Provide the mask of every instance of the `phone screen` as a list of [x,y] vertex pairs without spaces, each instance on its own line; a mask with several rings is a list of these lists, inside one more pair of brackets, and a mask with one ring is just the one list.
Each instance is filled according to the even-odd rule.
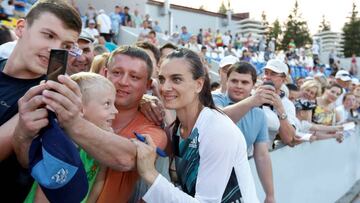
[[57,81],[57,79],[58,75],[65,74],[67,65],[68,51],[63,49],[52,49],[50,53],[50,57],[48,67],[47,75],[47,79],[50,80]]

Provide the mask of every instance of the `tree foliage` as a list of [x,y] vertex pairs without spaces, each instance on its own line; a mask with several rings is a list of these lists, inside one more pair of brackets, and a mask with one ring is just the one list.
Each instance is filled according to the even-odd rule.
[[223,0],[219,8],[219,11],[218,12],[222,14],[226,14],[227,10],[227,9],[225,5]]
[[323,15],[322,18],[322,20],[319,26],[319,28],[318,32],[321,33],[319,32],[330,31],[331,29],[330,22],[326,20],[325,15]]
[[297,0],[293,9],[289,15],[287,20],[284,25],[284,32],[283,37],[281,43],[281,48],[285,50],[286,50],[288,45],[292,38],[294,40],[296,47],[301,47],[307,44],[311,44],[312,42],[307,24],[307,22],[301,18],[301,14],[299,12],[299,6]]
[[358,13],[355,2],[353,5],[351,16],[349,18],[349,22],[346,22],[343,28],[344,44],[344,53],[345,57],[349,57],[353,54],[356,54],[358,57],[360,54],[360,19],[357,17]]
[[275,47],[279,47],[280,38],[282,34],[282,29],[280,23],[278,19],[277,19],[273,22],[272,26],[269,27],[268,37],[268,41],[269,41],[273,38],[274,38],[276,43],[275,46]]

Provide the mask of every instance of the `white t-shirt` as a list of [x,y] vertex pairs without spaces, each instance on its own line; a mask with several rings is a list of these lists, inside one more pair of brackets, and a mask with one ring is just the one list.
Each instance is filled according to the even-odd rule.
[[229,35],[223,35],[223,37],[222,35],[223,45],[228,46],[230,44],[231,38]]
[[104,13],[101,14],[96,17],[97,24],[100,25],[99,31],[100,33],[104,33],[109,34],[111,29],[111,20],[109,16]]
[[344,105],[341,105],[335,108],[337,109],[335,109],[336,113],[340,116],[340,121],[339,119],[338,123],[343,123],[343,122],[347,121],[347,120],[350,116],[350,112],[349,112],[345,109]]
[[198,174],[196,182],[196,189],[195,198],[189,195],[177,188],[160,175],[156,179],[142,199],[146,202],[177,202],[189,203],[196,202],[196,203],[203,202],[216,203],[221,202],[221,199],[231,174],[232,169],[234,168],[243,198],[244,202],[248,202],[255,203],[259,202],[257,197],[254,183],[247,157],[246,148],[246,143],[243,135],[239,129],[230,118],[223,114],[205,107],[200,113],[194,126],[193,130],[197,128],[199,135],[199,149],[200,161],[198,170]]
[[90,36],[91,34],[94,39],[96,37],[99,36],[99,33],[97,29],[96,28],[92,28],[86,27],[88,28],[83,29],[90,34]]

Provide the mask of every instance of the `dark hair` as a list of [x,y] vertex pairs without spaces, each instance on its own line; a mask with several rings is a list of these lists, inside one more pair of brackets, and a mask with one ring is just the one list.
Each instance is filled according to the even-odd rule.
[[25,18],[30,27],[31,26],[35,20],[39,18],[41,14],[48,12],[54,15],[63,22],[63,25],[67,28],[75,31],[79,33],[81,32],[82,24],[82,22],[79,14],[77,10],[72,6],[65,1],[63,0],[39,0],[32,6],[29,12],[26,16]]
[[190,66],[191,72],[194,80],[198,79],[202,77],[204,78],[204,83],[201,91],[199,94],[199,99],[201,104],[212,109],[217,109],[215,106],[211,93],[210,80],[207,72],[201,61],[200,56],[199,58],[198,54],[191,50],[186,48],[181,48],[172,52],[168,55],[167,54],[166,59],[173,59],[175,58],[180,59],[184,59]]
[[97,54],[101,54],[109,52],[109,51],[104,45],[100,44],[99,44],[95,46],[94,45],[94,50],[92,51],[99,53]]
[[227,73],[227,77],[229,78],[230,74],[235,71],[236,72],[242,74],[250,74],[254,85],[256,83],[257,79],[256,69],[250,63],[243,61],[239,61],[241,62],[237,62],[230,66],[230,68]]
[[331,89],[332,87],[336,87],[340,89],[341,91],[340,95],[341,94],[343,93],[343,88],[339,85],[335,83],[333,84],[332,84],[328,86],[324,87],[327,89]]
[[291,83],[287,83],[289,84],[286,84],[287,88],[291,91],[299,91],[299,87],[298,89],[297,85]]
[[171,43],[168,43],[164,44],[164,45],[160,47],[160,53],[162,53],[162,50],[167,48],[175,50],[177,49],[177,46]]
[[11,38],[11,33],[9,29],[9,28],[4,25],[0,25],[0,45],[1,45],[8,42],[13,41],[12,36]]
[[148,34],[154,34],[156,37],[156,32],[153,30],[152,30],[148,32],[150,33]]
[[156,63],[159,63],[160,57],[160,52],[158,48],[154,45],[148,42],[142,41],[135,43],[136,46],[141,48],[144,49],[149,50],[154,54],[156,61]]
[[148,75],[147,79],[150,79],[152,74],[153,68],[152,62],[150,58],[143,48],[142,50],[142,48],[135,46],[121,46],[112,52],[111,53],[106,64],[106,68],[110,68],[110,64],[113,62],[113,58],[117,55],[125,55],[130,57],[139,59],[144,61],[147,66],[147,69]]
[[210,86],[211,86],[211,90],[212,90],[216,89],[220,87],[220,84],[217,82],[212,82]]

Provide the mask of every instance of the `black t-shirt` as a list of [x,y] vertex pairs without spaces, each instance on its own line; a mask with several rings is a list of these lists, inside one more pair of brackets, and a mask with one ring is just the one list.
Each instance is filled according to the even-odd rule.
[[[33,178],[30,175],[28,170],[21,167],[18,162],[15,154],[13,154],[4,160],[0,161],[0,179],[1,183],[0,189],[1,197],[2,201],[7,202],[23,202],[27,195],[30,190],[31,186],[33,182]],[[18,108],[17,101],[32,87],[39,84],[41,80],[45,80],[45,75],[39,78],[33,79],[23,79],[15,78],[3,73],[3,70],[7,60],[1,60],[0,63],[0,125],[2,125],[11,118],[18,112]]]

